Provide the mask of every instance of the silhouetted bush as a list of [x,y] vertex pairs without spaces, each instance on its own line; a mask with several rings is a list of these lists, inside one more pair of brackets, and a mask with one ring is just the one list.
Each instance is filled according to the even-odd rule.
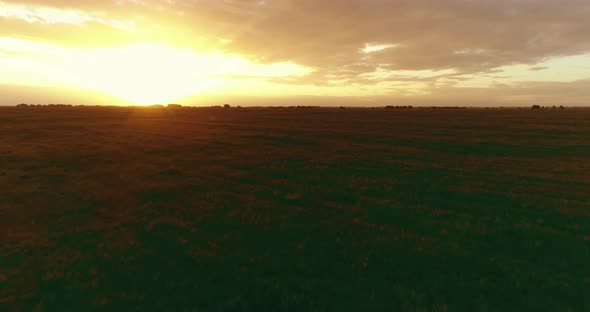
[[534,105],[533,104],[532,109],[540,109],[542,108],[538,105]]
[[172,109],[177,109],[182,108],[182,105],[176,104],[169,104],[168,103],[167,108]]
[[226,104],[225,103],[224,108],[230,108],[232,107],[228,104]]

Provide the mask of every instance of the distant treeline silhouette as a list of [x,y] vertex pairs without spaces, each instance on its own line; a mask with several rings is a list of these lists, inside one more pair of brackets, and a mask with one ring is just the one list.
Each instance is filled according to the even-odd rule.
[[288,108],[294,109],[292,108],[299,109],[305,109],[320,108],[320,106],[288,106]]
[[393,106],[389,105],[384,108],[389,109],[411,109],[414,107],[412,106]]
[[[168,104],[166,105],[158,104],[146,106],[127,106],[137,108],[166,109],[202,109],[206,108],[215,109],[224,109],[237,108],[241,110],[242,106],[231,106],[230,104],[206,106],[185,106],[178,104]],[[17,107],[24,108],[31,107],[29,108],[40,107],[60,108],[83,107],[97,107],[101,108],[112,107],[126,107],[124,106],[100,105],[83,105],[61,104],[30,104],[22,103],[15,106]],[[322,106],[308,106],[299,105],[295,106],[253,106],[250,108],[290,109],[315,109],[322,108]],[[457,109],[467,109],[470,107],[458,106],[420,106],[415,109],[436,109],[440,110]],[[533,105],[529,108],[534,110],[549,109],[565,109],[564,105],[556,106],[547,106]],[[401,110],[414,109],[415,107],[410,105],[400,106],[386,105],[385,109]],[[526,109],[526,107],[501,107],[483,107],[487,109],[492,109],[496,108],[501,109],[507,108],[522,109]],[[334,107],[343,110],[348,108],[344,106]],[[372,109],[378,109],[381,107],[365,107]]]
[[[73,107],[73,105],[69,104],[45,104],[47,105],[39,104],[28,104],[22,103],[15,106],[20,107]],[[77,105],[80,106],[84,106],[82,105]]]
[[429,106],[431,107],[426,107],[424,108],[437,109],[467,109],[467,107],[457,106]]
[[565,109],[566,108],[562,105],[561,104],[558,108],[557,106],[548,107],[537,105],[532,105],[531,109],[536,109],[534,110],[541,109],[559,109],[557,108],[561,109]]

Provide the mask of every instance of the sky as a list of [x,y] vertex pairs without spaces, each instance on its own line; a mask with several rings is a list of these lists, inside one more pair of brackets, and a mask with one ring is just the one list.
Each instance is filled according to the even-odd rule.
[[400,105],[505,106],[555,105],[590,106],[590,1],[584,0],[176,0],[0,0],[0,104],[37,103],[140,105],[163,103],[180,103],[186,105],[212,105],[229,102],[238,105],[342,105],[365,106]]

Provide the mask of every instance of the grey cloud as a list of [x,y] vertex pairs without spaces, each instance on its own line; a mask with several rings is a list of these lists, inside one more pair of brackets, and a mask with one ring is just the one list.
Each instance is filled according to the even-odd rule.
[[546,66],[531,66],[533,67],[529,67],[528,70],[533,71],[538,71],[548,69],[548,67]]

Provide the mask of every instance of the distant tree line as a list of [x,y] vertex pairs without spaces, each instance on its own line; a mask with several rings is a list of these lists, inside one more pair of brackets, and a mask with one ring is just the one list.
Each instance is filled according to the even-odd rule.
[[393,106],[389,105],[384,108],[389,109],[411,109],[414,107],[412,106]]
[[[57,108],[80,107],[109,107],[111,106],[99,105],[82,105],[60,104],[31,104],[22,103],[15,106],[18,107],[24,108],[29,107],[48,107]],[[208,106],[209,107],[186,107],[179,104],[167,104],[167,106],[160,104],[154,104],[156,105],[147,106],[147,108],[166,108],[170,109],[193,108],[223,108],[228,109],[233,107],[229,104]],[[314,109],[321,108],[321,106],[305,106],[300,105],[296,106],[271,106],[266,108],[287,109]],[[417,108],[421,109],[466,109],[469,107],[455,106],[426,106]],[[535,110],[546,109],[565,109],[564,105],[556,106],[548,106],[532,105],[531,109]],[[414,107],[410,105],[404,106],[399,106],[387,105],[384,109],[413,109]],[[347,109],[343,106],[340,106],[339,109]],[[371,107],[374,109],[378,109],[380,107]],[[235,106],[238,108],[243,108],[240,106]],[[516,107],[522,109],[526,107]],[[489,109],[493,107],[485,107]],[[504,108],[503,106],[498,108]]]
[[[28,104],[22,103],[15,106],[20,107],[73,107],[73,105],[69,104],[45,104],[47,105],[39,104]],[[83,105],[78,105],[81,106]]]
[[320,108],[320,106],[288,106],[289,109],[307,109]]
[[432,107],[427,107],[425,108],[436,109],[467,109],[467,107],[457,106],[430,106]]
[[560,107],[554,106],[550,107],[546,107],[538,105],[532,105],[531,109],[537,110],[540,109],[550,109],[548,108],[557,109],[564,109],[566,108],[562,105],[558,106]]

